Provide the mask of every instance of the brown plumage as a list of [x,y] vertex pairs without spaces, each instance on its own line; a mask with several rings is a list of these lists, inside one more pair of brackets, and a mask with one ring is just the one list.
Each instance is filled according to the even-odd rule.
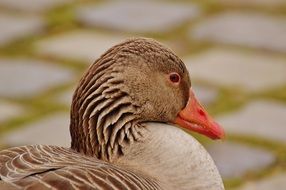
[[[34,145],[11,148],[0,152],[0,189],[120,189],[223,189],[223,184],[215,166],[209,156],[199,143],[179,129],[166,123],[180,123],[175,121],[190,99],[190,94],[189,90],[191,85],[188,72],[184,64],[172,51],[153,40],[142,38],[134,38],[126,41],[111,48],[104,54],[90,67],[81,80],[74,94],[71,109],[70,131],[71,135],[71,148],[42,145]],[[208,130],[206,133],[221,137],[222,134],[214,134]],[[167,124],[150,123],[148,122],[158,122]],[[217,125],[210,122],[206,125]],[[208,116],[202,115],[209,120]],[[194,122],[201,125],[199,121]]]

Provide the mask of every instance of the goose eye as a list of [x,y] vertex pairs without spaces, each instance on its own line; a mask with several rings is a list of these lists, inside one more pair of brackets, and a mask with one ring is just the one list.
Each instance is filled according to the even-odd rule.
[[179,83],[180,81],[180,75],[177,73],[170,73],[169,78],[172,83]]

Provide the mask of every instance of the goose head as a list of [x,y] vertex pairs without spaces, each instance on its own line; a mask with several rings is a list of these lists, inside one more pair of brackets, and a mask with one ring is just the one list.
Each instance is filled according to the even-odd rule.
[[223,138],[224,133],[220,126],[211,118],[197,100],[192,90],[191,85],[190,77],[185,65],[172,51],[159,43],[151,39],[141,38],[135,38],[126,41],[111,48],[92,64],[80,81],[79,85],[74,94],[71,112],[71,121],[70,128],[72,140],[71,147],[76,150],[85,154],[95,156],[101,159],[109,160],[114,154],[119,155],[123,154],[122,147],[129,145],[138,140],[142,136],[141,129],[144,128],[144,123],[149,121],[167,123],[200,133],[214,139],[218,139]]

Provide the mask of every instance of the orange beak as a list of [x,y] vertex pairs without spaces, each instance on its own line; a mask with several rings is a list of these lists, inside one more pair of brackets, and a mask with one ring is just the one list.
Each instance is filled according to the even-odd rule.
[[219,124],[214,121],[200,104],[195,97],[195,96],[192,90],[190,88],[188,102],[185,108],[179,112],[179,113],[175,120],[175,123],[182,127],[192,131],[194,131],[207,136],[212,139],[220,139],[224,138],[224,131],[220,126]]

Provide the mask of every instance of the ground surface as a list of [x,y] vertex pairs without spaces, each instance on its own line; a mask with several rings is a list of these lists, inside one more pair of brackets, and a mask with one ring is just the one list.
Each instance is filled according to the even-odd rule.
[[249,190],[283,190],[286,186],[286,31],[286,0],[259,0],[249,1],[245,0],[233,1],[229,0],[207,1],[196,0],[192,2],[186,0],[178,1],[99,1],[95,4],[91,1],[45,0],[0,0],[0,134],[1,148],[18,145],[41,143],[69,146],[68,124],[69,117],[68,112],[73,90],[81,75],[98,56],[114,44],[128,37],[137,36],[152,37],[171,47],[183,60],[189,69],[198,98],[226,129],[227,139],[222,142],[213,142],[198,136],[214,158],[225,181],[226,189]]

